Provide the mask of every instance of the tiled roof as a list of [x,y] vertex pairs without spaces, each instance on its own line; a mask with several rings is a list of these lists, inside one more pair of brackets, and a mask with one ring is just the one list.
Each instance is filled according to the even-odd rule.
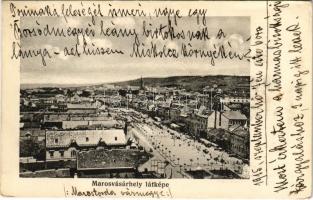
[[144,156],[144,152],[141,152],[137,150],[125,149],[114,149],[112,150],[93,150],[86,152],[79,152],[77,158],[77,168],[78,170],[89,169],[100,169],[123,168],[133,168],[137,167],[140,162],[141,164],[143,160],[144,161],[148,160],[148,157]]
[[235,124],[229,127],[229,131],[231,131],[231,132],[236,130],[242,125],[238,124]]
[[224,135],[226,131],[226,130],[219,128],[217,129],[212,129],[207,132],[211,135]]
[[249,132],[246,130],[240,128],[232,132],[233,134],[243,137],[248,137],[249,136]]
[[222,114],[227,118],[229,119],[242,120],[247,120],[247,117],[238,111],[226,111]]
[[96,146],[100,141],[105,143],[105,144],[109,146],[120,145],[126,145],[127,141],[123,129],[110,129],[108,130],[93,130],[61,131],[47,131],[46,134],[46,144],[47,148],[60,147],[68,147],[73,143],[75,142],[78,146]]

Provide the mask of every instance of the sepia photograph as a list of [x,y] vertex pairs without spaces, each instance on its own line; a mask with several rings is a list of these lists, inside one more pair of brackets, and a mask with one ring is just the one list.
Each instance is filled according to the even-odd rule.
[[[163,18],[151,19],[142,18],[112,19],[96,19],[93,23],[91,18],[68,18],[69,23],[74,27],[81,23],[90,26],[99,22],[107,37],[103,38],[91,38],[86,34],[77,35],[76,48],[83,48],[84,53],[100,44],[112,50],[113,46],[123,49],[123,46],[132,46],[131,50],[113,50],[119,54],[130,54],[130,57],[121,56],[105,57],[64,56],[58,51],[73,42],[62,37],[51,38],[47,46],[45,37],[32,37],[34,28],[42,27],[43,33],[57,30],[61,33],[64,25],[62,19],[46,18],[36,20],[36,25],[29,23],[29,18],[25,17],[21,21],[18,31],[21,41],[21,48],[39,48],[52,49],[57,58],[51,63],[47,57],[44,62],[38,62],[39,58],[21,60],[20,117],[20,177],[79,178],[101,178],[214,179],[249,179],[250,75],[249,60],[239,56],[230,57],[233,49],[245,52],[249,49],[250,21],[249,17],[207,17],[204,24],[191,27],[196,19],[184,18],[178,22],[182,27],[201,28],[201,33],[191,29],[185,32],[180,32],[180,37],[188,37],[192,41],[193,34],[204,38],[192,44],[183,42],[179,39],[179,35],[167,27],[172,23]],[[113,34],[120,34],[146,24],[144,43],[138,42],[144,38],[139,33],[122,39]],[[168,60],[169,53],[174,51],[191,54],[191,47],[194,54],[198,53],[200,58],[179,58]],[[108,28],[110,23],[117,27],[115,32],[108,33]],[[217,55],[210,58],[208,49],[216,49]],[[145,58],[154,55],[155,63]],[[165,38],[170,34],[177,38]],[[153,36],[159,39],[149,41]],[[44,25],[48,23],[55,29]],[[37,67],[42,64],[46,66]]]

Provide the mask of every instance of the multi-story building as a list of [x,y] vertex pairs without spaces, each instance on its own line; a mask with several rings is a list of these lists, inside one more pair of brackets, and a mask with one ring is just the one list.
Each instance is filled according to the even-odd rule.
[[192,135],[196,136],[197,137],[206,137],[207,134],[206,134],[209,128],[210,123],[209,119],[211,119],[210,117],[213,113],[213,111],[207,111],[201,108],[200,109],[199,111],[194,111],[190,116],[188,120],[188,129]]
[[215,111],[210,115],[208,117],[208,127],[211,128],[222,128],[226,130],[228,130],[231,125],[238,124],[244,126],[247,122],[247,117],[239,111],[233,111],[229,110],[231,111],[218,112],[220,111]]
[[216,129],[221,128],[227,130],[233,125],[237,125],[237,124],[242,126],[246,125],[247,121],[247,117],[238,111],[227,111],[223,112],[215,111],[208,111],[200,108],[199,111],[194,112],[189,116],[187,124],[189,132],[193,135],[197,137],[205,137],[207,132],[211,129]]
[[230,133],[230,150],[234,153],[242,158],[249,158],[249,150],[250,152],[249,145],[249,131],[241,126],[240,126],[231,132]]
[[128,141],[123,129],[110,129],[106,130],[88,130],[66,131],[46,131],[46,161],[61,160],[75,160],[78,151],[85,151],[95,149],[104,149],[125,148]]

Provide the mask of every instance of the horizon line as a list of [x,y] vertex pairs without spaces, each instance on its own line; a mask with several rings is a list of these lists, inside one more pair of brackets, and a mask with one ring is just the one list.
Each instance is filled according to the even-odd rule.
[[225,75],[219,74],[221,75],[187,75],[169,76],[145,76],[147,77],[139,76],[138,78],[122,80],[121,81],[109,82],[104,82],[86,83],[55,83],[51,82],[49,83],[45,82],[39,83],[33,82],[35,83],[24,83],[20,82],[20,85],[29,85],[33,84],[40,85],[38,84],[46,85],[50,85],[48,84],[55,85],[81,85],[79,86],[85,85],[89,85],[106,84],[113,84],[120,83],[124,82],[137,80],[141,78],[145,79],[146,78],[162,78],[179,77],[198,77],[215,76],[227,76],[244,77],[250,77],[247,75]]

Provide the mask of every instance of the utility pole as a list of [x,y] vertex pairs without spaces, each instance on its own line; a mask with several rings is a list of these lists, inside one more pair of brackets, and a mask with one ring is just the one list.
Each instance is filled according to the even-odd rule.
[[210,96],[210,109],[212,112],[212,94],[213,88],[210,88],[210,93],[211,91]]

